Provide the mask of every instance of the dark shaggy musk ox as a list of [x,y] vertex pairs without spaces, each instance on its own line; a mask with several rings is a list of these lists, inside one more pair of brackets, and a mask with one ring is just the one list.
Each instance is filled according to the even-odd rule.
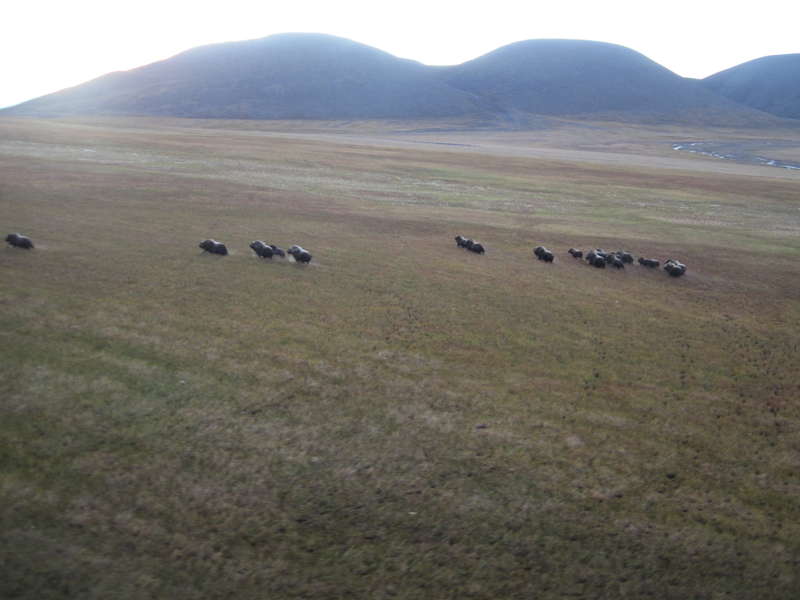
[[585,258],[589,264],[598,268],[605,268],[606,265],[605,254],[598,254],[596,250],[588,252]]
[[278,256],[284,258],[286,254],[284,250],[277,246],[273,244],[268,245],[272,250],[273,251],[273,255]]
[[255,253],[258,257],[263,258],[272,258],[274,254],[273,248],[271,246],[260,240],[256,240],[251,242],[249,246]]
[[583,257],[583,253],[582,251],[575,248],[569,248],[568,253],[574,258],[579,259]]
[[296,262],[300,263],[307,264],[311,261],[312,255],[306,250],[300,246],[296,245],[292,245],[286,252],[291,255],[292,255]]
[[612,255],[608,255],[610,259],[607,257],[606,262],[610,265],[618,269],[624,269],[624,262],[618,255],[614,254]]
[[542,246],[537,246],[533,251],[534,255],[540,260],[545,262],[552,263],[554,259],[554,254],[548,249]]
[[222,243],[212,239],[206,239],[199,244],[199,247],[205,251],[212,254],[223,255],[223,256],[228,255],[228,251],[226,246]]
[[469,238],[466,238],[458,234],[455,238],[456,243],[458,247],[461,247],[476,253],[481,254],[485,253],[485,247],[480,243],[473,240]]
[[15,247],[26,249],[33,249],[34,245],[32,241],[29,237],[22,235],[18,233],[11,233],[6,236],[5,240],[10,246]]
[[623,263],[628,264],[632,264],[634,260],[633,255],[626,251],[616,251],[615,254]]
[[683,275],[686,271],[686,265],[677,261],[673,259],[669,259],[664,265],[664,269],[670,276],[675,277],[679,277]]
[[660,262],[655,259],[650,259],[641,257],[638,259],[638,263],[643,266],[651,268],[656,268],[660,266]]

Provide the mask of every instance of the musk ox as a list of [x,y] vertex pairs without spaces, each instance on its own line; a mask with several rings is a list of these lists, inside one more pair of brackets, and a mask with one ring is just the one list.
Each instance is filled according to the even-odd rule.
[[292,255],[295,261],[299,263],[307,264],[312,260],[312,255],[306,250],[300,246],[296,245],[292,245],[287,251],[288,254]]
[[633,255],[626,251],[616,251],[615,253],[618,258],[625,264],[632,264],[634,260]]
[[656,268],[660,266],[660,262],[655,259],[650,259],[641,257],[638,259],[638,263],[643,266],[650,268]]
[[607,255],[610,257],[610,261],[607,256],[606,262],[610,265],[618,269],[624,269],[624,262],[618,255],[614,254],[612,255]]
[[575,248],[570,248],[568,251],[569,254],[574,257],[574,258],[579,259],[583,257],[583,253],[582,251]]
[[464,243],[468,240],[467,239],[460,235],[458,235],[454,238],[458,247],[464,247]]
[[554,259],[554,254],[550,250],[545,247],[541,246],[537,246],[533,251],[533,252],[537,259],[545,262],[552,263]]
[[679,277],[683,275],[686,271],[686,265],[677,261],[673,259],[669,259],[664,265],[664,269],[670,276],[675,277]]
[[263,258],[272,258],[274,253],[273,249],[271,246],[260,240],[256,240],[251,242],[249,246],[255,253],[258,257]]
[[199,244],[199,247],[205,251],[212,254],[223,255],[223,256],[228,254],[227,247],[222,243],[212,239],[206,239]]
[[6,236],[5,240],[10,246],[25,249],[33,249],[34,245],[32,241],[28,236],[22,235],[18,233],[11,233]]
[[485,248],[481,243],[477,242],[472,242],[471,247],[470,245],[469,250],[475,253],[481,254],[485,253]]
[[598,268],[605,268],[606,264],[605,255],[598,254],[596,250],[591,250],[593,251],[588,252],[585,258],[589,264]]
[[284,258],[286,254],[284,250],[277,246],[273,244],[269,245],[273,252],[273,255],[278,256]]

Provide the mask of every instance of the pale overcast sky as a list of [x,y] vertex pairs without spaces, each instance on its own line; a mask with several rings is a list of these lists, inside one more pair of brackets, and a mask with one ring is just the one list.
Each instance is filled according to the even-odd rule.
[[639,52],[680,75],[700,78],[761,56],[800,52],[800,0],[773,0],[761,3],[711,0],[652,2],[645,0],[517,0],[463,1],[409,0],[398,2],[351,0],[307,1],[195,0],[6,0],[0,8],[0,108],[86,81],[114,70],[125,70],[167,58],[189,48],[210,43],[258,38],[282,32],[309,32],[334,34],[430,65],[458,64],[515,41],[544,38],[586,39],[621,44]]

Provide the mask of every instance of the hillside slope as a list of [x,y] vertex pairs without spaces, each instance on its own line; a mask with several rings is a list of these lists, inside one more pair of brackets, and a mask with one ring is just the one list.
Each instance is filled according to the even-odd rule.
[[479,102],[471,93],[457,90],[436,79],[433,72],[422,64],[397,58],[380,50],[340,38],[319,34],[280,34],[261,39],[197,47],[169,59],[128,71],[112,73],[84,84],[27,102],[7,110],[8,114],[35,115],[109,114],[252,119],[438,117],[461,115],[477,111]]
[[704,85],[712,91],[738,103],[785,118],[800,119],[800,54],[786,54],[759,58],[728,69],[702,80]]

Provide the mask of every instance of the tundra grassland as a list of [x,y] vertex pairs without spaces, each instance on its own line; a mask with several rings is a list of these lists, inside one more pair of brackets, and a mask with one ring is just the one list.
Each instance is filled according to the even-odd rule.
[[[386,134],[381,144],[335,135],[303,135],[241,123],[141,120],[0,120],[0,222],[4,231],[31,235],[35,250],[0,249],[0,598],[244,598],[796,598],[800,585],[800,176],[763,166],[757,176],[714,171],[714,161],[686,156],[685,168],[638,164],[569,161],[436,146]],[[689,269],[681,279],[631,264],[623,271],[595,269],[565,253],[570,246],[629,250],[637,256],[680,259]],[[303,244],[315,257],[309,266],[257,259],[247,246],[255,238],[280,245]],[[196,245],[207,236],[225,242],[233,253],[225,257],[203,254]],[[489,251],[483,257],[455,247],[456,233],[482,241]],[[541,243],[556,252],[554,265],[535,261],[531,249]]]

